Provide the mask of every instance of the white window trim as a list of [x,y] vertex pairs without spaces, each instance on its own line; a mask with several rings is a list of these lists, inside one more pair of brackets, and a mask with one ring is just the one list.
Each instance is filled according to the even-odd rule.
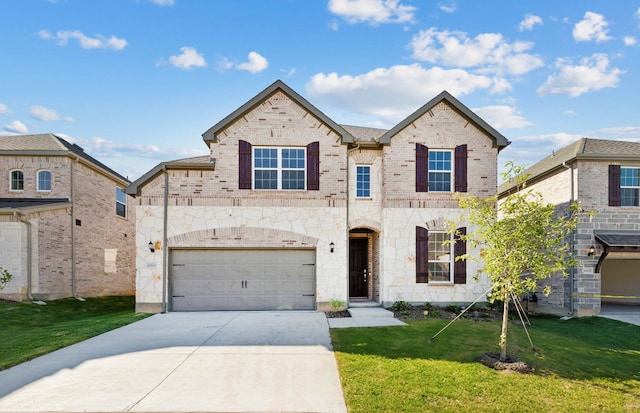
[[[371,193],[371,165],[357,164],[355,169],[356,173],[356,185],[355,190],[356,198],[359,199],[370,199],[372,198]],[[369,182],[369,186],[368,189],[369,195],[363,196],[365,195],[358,195],[358,172],[357,172],[359,167],[363,167],[368,169]]]
[[[252,146],[252,189],[258,191],[306,191],[307,183],[307,152],[305,147],[286,147],[264,146]],[[255,176],[255,170],[277,170],[277,189],[256,189],[255,186],[256,181]],[[256,149],[275,149],[277,152],[277,164],[276,168],[256,168],[255,163],[255,155]],[[303,168],[282,168],[282,151],[287,149],[296,150],[302,150],[304,155]],[[303,171],[303,183],[304,185],[302,189],[282,189],[282,171]]]
[[[125,219],[127,219],[127,196],[125,191],[124,188],[116,187],[116,216]],[[123,202],[119,201],[117,196],[118,194],[118,190],[122,191],[125,197],[125,202]],[[124,216],[118,214],[118,207],[117,209],[118,204],[123,205],[124,207]]]
[[[24,191],[25,181],[25,175],[24,170],[20,169],[11,169],[9,175],[9,188],[10,192],[22,192]],[[14,189],[13,186],[13,173],[18,171],[23,173],[22,174],[22,178],[23,188],[21,189]]]
[[427,163],[427,174],[432,172],[436,173],[443,172],[450,172],[450,191],[443,191],[431,190],[429,187],[429,192],[436,193],[452,193],[456,191],[454,191],[455,185],[455,181],[454,177],[455,177],[454,171],[455,165],[455,152],[451,149],[433,149],[429,148],[429,157],[432,152],[449,152],[451,155],[450,160],[451,158],[451,168],[449,171],[437,170],[432,170],[428,167],[430,162],[428,158]]
[[[36,174],[37,184],[37,191],[40,192],[51,192],[52,181],[51,183],[52,174],[51,171],[46,169],[41,169],[43,170],[38,170]],[[49,174],[49,183],[50,189],[41,189],[40,186],[40,173],[42,173],[43,172],[48,172]]]
[[[455,259],[454,252],[454,239],[453,234],[449,234],[449,260],[433,260],[429,259],[427,267],[427,271],[430,263],[449,263],[449,280],[445,281],[441,280],[434,280],[428,279],[428,283],[437,284],[454,284],[454,263]],[[441,234],[447,234],[446,231],[429,231],[429,235],[438,233]]]
[[[621,182],[620,187],[622,189],[638,189],[640,192],[640,184],[637,186],[623,186]],[[629,169],[640,170],[640,167],[625,166],[621,166],[621,177],[622,175],[622,169]],[[640,205],[632,205],[635,206],[640,206]],[[625,205],[628,206],[632,206],[630,205]]]

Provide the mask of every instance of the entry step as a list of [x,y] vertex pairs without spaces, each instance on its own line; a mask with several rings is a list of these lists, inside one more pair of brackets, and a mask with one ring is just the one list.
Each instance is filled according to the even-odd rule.
[[393,318],[394,316],[393,312],[392,312],[380,307],[367,307],[363,308],[349,308],[348,310],[352,318]]

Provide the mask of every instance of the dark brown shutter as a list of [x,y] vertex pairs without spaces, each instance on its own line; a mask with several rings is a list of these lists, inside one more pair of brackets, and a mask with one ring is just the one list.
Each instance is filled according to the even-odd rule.
[[465,143],[464,145],[460,145],[455,148],[455,166],[454,164],[455,172],[454,170],[455,178],[455,192],[467,192],[467,146]]
[[416,143],[416,192],[428,192],[429,188],[428,183],[429,158],[428,153],[428,148],[427,146]]
[[[454,257],[458,257],[466,254],[466,242],[460,239],[460,235],[466,235],[466,227],[462,227],[457,229],[456,235],[454,237]],[[466,260],[455,260],[454,263],[454,284],[466,284]]]
[[422,227],[416,226],[416,283],[428,283],[428,230]]
[[608,187],[609,195],[609,206],[621,206],[621,199],[620,178],[621,174],[620,165],[609,165],[609,173],[608,171],[609,178],[608,182],[609,188]]
[[320,159],[319,146],[319,142],[311,142],[307,147],[307,190],[319,190],[320,182],[319,178],[320,176],[319,167]]
[[239,152],[238,154],[239,176],[239,189],[252,189],[252,145],[248,142],[241,140],[238,143]]

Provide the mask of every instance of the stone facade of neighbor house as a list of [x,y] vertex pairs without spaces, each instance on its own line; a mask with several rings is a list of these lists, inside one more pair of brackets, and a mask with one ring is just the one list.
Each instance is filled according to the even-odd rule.
[[390,130],[339,125],[282,82],[277,81],[202,134],[211,155],[162,163],[129,186],[126,192],[136,197],[136,299],[138,311],[158,311],[282,309],[328,309],[363,301],[385,306],[400,300],[416,303],[469,303],[484,294],[489,281],[482,275],[475,279],[478,268],[474,261],[454,263],[454,257],[467,251],[462,241],[445,247],[445,220],[457,218],[461,214],[453,195],[456,191],[491,197],[497,190],[497,154],[509,142],[447,92],[440,94]]
[[135,207],[124,191],[129,181],[87,154],[79,147],[51,134],[36,135],[0,136],[0,201],[0,264],[15,277],[0,293],[0,298],[19,300],[35,299],[46,300],[68,297],[87,297],[113,295],[133,295],[135,286]]
[[[579,202],[583,210],[579,215],[579,224],[570,242],[578,264],[570,270],[568,277],[554,276],[547,283],[552,286],[552,292],[548,297],[538,294],[537,310],[551,313],[584,316],[599,314],[602,304],[640,305],[640,206],[639,201],[640,179],[640,143],[583,138],[561,149],[524,171],[529,177],[526,189],[539,192],[546,201],[556,205],[560,214],[573,202]],[[500,186],[500,199],[513,191],[512,184],[507,183]]]

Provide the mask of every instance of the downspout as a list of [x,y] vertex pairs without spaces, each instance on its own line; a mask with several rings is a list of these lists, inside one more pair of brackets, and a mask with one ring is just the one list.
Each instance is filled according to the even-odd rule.
[[72,297],[80,299],[77,294],[76,275],[76,264],[75,219],[75,166],[78,161],[78,155],[71,161],[70,176],[71,219],[71,287]]
[[168,302],[167,298],[168,286],[168,257],[167,234],[168,220],[167,216],[168,210],[168,183],[169,185],[168,173],[165,165],[163,165],[164,179],[163,216],[163,236],[162,240],[163,248],[162,247],[163,255],[163,276],[162,283],[163,281],[162,290],[162,313],[166,313],[168,310]]
[[[347,260],[349,259],[349,235],[350,231],[349,226],[349,215],[350,197],[350,193],[349,189],[350,185],[349,172],[350,168],[349,157],[350,153],[360,149],[360,145],[358,143],[355,147],[347,150],[346,163],[346,227],[346,233],[347,247],[346,245],[347,253]],[[349,263],[347,262],[347,274],[346,278],[347,288],[347,296],[345,301],[347,302],[347,308],[349,304]]]
[[[569,270],[570,280],[570,289],[569,302],[570,310],[568,315],[573,315],[574,311],[574,297],[575,269],[573,265]],[[570,202],[572,205],[575,201],[574,174],[574,170],[573,166],[567,166],[565,161],[564,163],[563,161],[562,166],[570,170],[570,182],[571,180],[570,189]],[[573,230],[570,239],[570,248],[573,254],[575,247],[575,230]]]
[[14,217],[25,224],[27,227],[27,296],[30,301],[34,301],[32,294],[32,241],[31,237],[32,233],[32,225],[30,221],[23,217],[21,213],[17,211],[14,211]]

